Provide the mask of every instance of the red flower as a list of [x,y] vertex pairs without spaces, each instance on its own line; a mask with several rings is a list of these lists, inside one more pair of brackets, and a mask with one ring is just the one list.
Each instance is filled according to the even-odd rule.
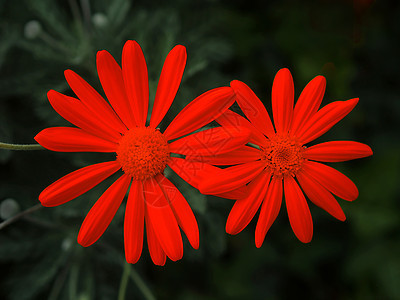
[[333,102],[319,109],[326,86],[325,77],[316,76],[303,90],[294,108],[294,89],[292,77],[288,69],[281,69],[275,77],[272,90],[272,106],[275,129],[265,108],[251,89],[245,83],[235,80],[230,83],[236,94],[238,104],[251,123],[234,112],[228,111],[217,120],[223,126],[241,125],[248,128],[253,132],[250,142],[258,148],[245,146],[227,154],[197,157],[197,160],[218,165],[237,165],[221,170],[219,174],[208,176],[200,185],[199,190],[204,193],[226,192],[234,188],[248,183],[249,194],[243,199],[236,201],[228,217],[225,230],[231,234],[237,234],[247,226],[261,205],[261,209],[255,233],[255,243],[257,247],[261,246],[268,231],[278,214],[284,193],[290,224],[297,238],[304,243],[310,242],[313,234],[313,225],[311,216],[303,191],[312,202],[340,220],[345,220],[345,216],[333,194],[345,200],[352,201],[358,197],[357,187],[350,179],[335,169],[318,162],[339,162],[372,155],[372,150],[367,145],[351,141],[335,141],[318,144],[308,148],[304,145],[321,136],[350,112],[357,105],[358,99]]
[[[124,174],[109,187],[91,209],[83,222],[78,237],[78,242],[83,246],[89,246],[98,240],[110,223],[130,186],[124,221],[124,235],[126,260],[131,263],[136,263],[142,253],[144,222],[146,226],[149,251],[154,264],[165,265],[166,256],[175,261],[183,257],[183,246],[179,227],[185,232],[192,247],[199,248],[199,235],[197,222],[191,209],[179,190],[162,174],[167,164],[176,172],[191,184],[197,186],[196,171],[216,168],[206,164],[192,163],[169,154],[185,150],[189,146],[198,151],[212,150],[226,152],[227,148],[216,148],[218,141],[225,140],[228,131],[221,128],[197,133],[182,139],[175,140],[192,132],[207,124],[223,113],[234,101],[234,93],[230,87],[222,87],[211,90],[198,97],[182,110],[162,134],[157,127],[169,109],[179,87],[186,62],[186,48],[180,45],[172,49],[165,61],[159,81],[150,122],[146,127],[148,110],[149,92],[147,66],[140,46],[134,41],[128,41],[124,47],[122,57],[122,69],[107,51],[100,51],[97,55],[97,68],[102,86],[111,106],[85,81],[71,70],[64,71],[67,81],[79,99],[63,95],[53,90],[48,92],[49,102],[59,114],[78,128],[63,127],[49,128],[42,131],[35,137],[36,141],[49,150],[68,152],[116,152],[116,160],[101,163],[85,167],[63,177],[48,187],[40,194],[39,199],[44,206],[56,206],[67,202],[81,195],[122,168]],[[236,138],[229,146],[238,147],[237,140],[243,146],[246,142],[244,137],[241,142]],[[210,135],[214,136],[212,143],[205,141]]]

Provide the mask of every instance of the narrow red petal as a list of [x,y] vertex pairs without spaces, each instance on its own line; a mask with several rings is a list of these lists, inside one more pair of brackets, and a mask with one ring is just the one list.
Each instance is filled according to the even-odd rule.
[[357,188],[355,184],[346,176],[340,172],[335,169],[323,164],[311,161],[309,161],[305,163],[304,162],[302,170],[306,174],[304,175],[310,176],[329,191],[339,197],[343,199],[348,201],[352,201],[357,198],[359,193]]
[[156,128],[162,120],[169,109],[174,99],[180,85],[186,63],[187,56],[185,47],[181,45],[177,45],[170,51],[165,61],[160,77],[158,84],[150,122],[150,126]]
[[35,136],[35,140],[41,145],[47,149],[54,151],[67,152],[116,152],[117,144],[100,138],[90,134],[78,128],[62,127],[45,128]]
[[177,140],[169,144],[170,153],[189,155],[211,156],[216,155],[234,150],[246,144],[251,133],[246,127],[216,127],[210,129],[204,130],[185,137]]
[[85,105],[79,100],[75,98],[64,95],[53,90],[50,90],[47,94],[50,103],[56,112],[60,115],[66,120],[79,127],[85,131],[103,139],[113,142],[118,143],[121,136],[119,132],[115,130],[111,127],[107,125],[101,120],[93,115],[93,113],[87,109]]
[[206,194],[215,194],[227,192],[232,190],[249,182],[259,174],[264,168],[264,163],[260,161],[257,161],[248,163],[227,168],[214,173],[207,176],[203,177],[201,182],[199,184],[199,189],[201,193]]
[[230,84],[234,91],[236,95],[236,100],[241,109],[253,125],[265,135],[271,138],[271,137],[275,135],[275,131],[273,126],[269,115],[263,104],[260,100],[250,88],[244,83],[237,80],[233,80]]
[[124,244],[126,261],[132,264],[136,263],[139,259],[141,255],[143,246],[144,222],[144,202],[145,202],[143,190],[143,185],[141,181],[133,180],[129,193],[127,202],[126,206],[124,224]]
[[289,176],[289,177],[284,178],[284,190],[287,210],[289,219],[292,229],[296,236],[301,242],[306,243],[310,242],[312,238],[313,232],[313,226],[311,214],[305,198],[300,188],[294,179],[294,178]]
[[138,126],[145,126],[148,110],[149,95],[148,74],[146,63],[142,50],[138,43],[135,41],[130,40],[125,43],[122,55],[122,67],[125,89],[133,111]]
[[303,127],[306,122],[316,113],[319,108],[323,98],[325,92],[326,84],[326,79],[322,76],[317,76],[309,82],[302,92],[295,106],[293,114],[293,118],[291,126],[291,133],[295,136],[299,129]]
[[294,95],[294,87],[293,80],[292,76],[290,72],[287,68],[282,68],[284,69],[279,70],[275,77],[273,84],[272,91],[272,107],[275,126],[277,133],[286,133],[290,128],[293,113]]
[[232,127],[244,127],[248,128],[251,132],[252,133],[249,139],[249,142],[258,145],[263,145],[267,143],[267,138],[254,126],[247,120],[238,114],[230,110],[228,110],[214,121],[218,122],[221,126]]
[[225,153],[213,155],[208,155],[210,156],[196,154],[194,155],[187,155],[186,158],[187,160],[191,160],[199,162],[202,162],[214,165],[230,165],[241,164],[259,160],[261,156],[260,150],[247,146],[243,146],[235,150]]
[[[125,126],[103,98],[100,94],[83,79],[77,74],[71,70],[66,70],[64,73],[66,79],[71,88],[77,96],[82,102],[94,115],[105,123],[119,132],[123,134],[126,130]],[[100,78],[101,80],[101,71],[99,67],[98,68]]]
[[250,192],[246,198],[236,201],[229,214],[226,224],[226,232],[233,235],[237,234],[243,230],[250,222],[259,208],[264,198],[268,188],[269,182],[271,176],[268,172],[264,171],[256,177],[248,186]]
[[280,178],[272,177],[271,181],[269,185],[268,190],[261,207],[259,218],[257,222],[255,234],[255,244],[257,248],[261,247],[264,241],[266,234],[274,222],[279,213],[282,201],[283,189],[282,179]]
[[340,206],[334,197],[330,192],[315,181],[310,177],[301,172],[297,173],[297,178],[301,187],[308,197],[313,203],[321,208],[326,211],[334,217],[342,221],[344,221],[346,218],[344,213]]
[[229,87],[219,87],[206,92],[199,96],[186,106],[174,119],[167,128],[164,133],[168,140],[172,140],[190,133],[213,121],[225,112],[234,102],[234,91]]
[[128,128],[132,128],[137,125],[134,114],[133,109],[130,103],[126,94],[124,82],[121,68],[109,52],[102,50],[97,53],[97,69],[101,84],[106,95],[111,105],[120,118]]
[[92,165],[79,169],[62,177],[42,191],[39,196],[39,200],[43,206],[49,207],[61,205],[83,194],[119,170],[122,167],[115,161],[111,161]]
[[147,212],[146,214],[145,220],[146,222],[146,226],[147,240],[149,252],[152,260],[155,265],[164,266],[166,261],[166,255],[161,246],[161,245],[158,240],[153,227],[150,222],[148,216]]
[[95,203],[87,215],[80,229],[78,236],[78,243],[85,247],[89,246],[96,242],[105,231],[109,225],[115,214],[120,206],[129,186],[131,179],[128,175],[123,175],[111,185]]
[[156,179],[168,201],[179,225],[185,233],[189,241],[193,248],[198,249],[199,247],[199,231],[197,222],[195,217],[188,203],[184,197],[176,187],[163,175],[159,174]]
[[218,168],[202,162],[197,162],[175,157],[171,157],[167,165],[179,176],[188,183],[194,187],[198,189],[201,181],[202,176],[213,173],[220,172],[220,169]]
[[368,145],[357,142],[351,141],[332,141],[318,144],[305,149],[304,155],[307,159],[325,162],[338,162],[361,158],[369,156],[373,154],[372,150]]
[[147,215],[158,239],[165,253],[171,260],[176,261],[182,258],[183,254],[183,246],[181,234],[178,225],[177,221],[169,204],[163,192],[157,182],[153,177],[144,182],[144,192]]
[[246,185],[244,185],[240,187],[235,189],[228,192],[221,193],[217,194],[212,194],[215,196],[228,199],[236,200],[240,200],[246,198],[248,194],[248,189]]
[[357,97],[356,99],[353,99],[345,101],[336,101],[329,104],[320,109],[318,112],[305,123],[304,127],[299,130],[298,136],[303,144],[305,144],[321,136],[347,115],[356,105],[358,101]]

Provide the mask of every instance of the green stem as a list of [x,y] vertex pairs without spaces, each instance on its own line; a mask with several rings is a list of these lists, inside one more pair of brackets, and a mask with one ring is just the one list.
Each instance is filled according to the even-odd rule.
[[69,270],[71,266],[69,263],[59,275],[58,275],[52,288],[48,300],[55,300],[59,299],[59,296],[63,286],[66,280]]
[[131,272],[131,267],[129,263],[125,262],[124,267],[123,273],[120,284],[118,296],[118,300],[125,300],[126,290],[130,272]]
[[79,265],[76,263],[75,262],[72,266],[70,273],[69,288],[69,296],[70,300],[74,300],[77,299],[77,289],[79,273]]
[[36,205],[16,215],[1,223],[0,224],[0,230],[1,230],[12,223],[25,216],[41,208],[42,206],[40,203]]
[[44,150],[45,148],[38,144],[12,144],[0,142],[0,149],[15,150]]
[[131,268],[130,276],[137,286],[142,293],[145,299],[148,300],[156,300],[155,296],[153,295],[151,291],[144,282],[139,275],[135,270]]

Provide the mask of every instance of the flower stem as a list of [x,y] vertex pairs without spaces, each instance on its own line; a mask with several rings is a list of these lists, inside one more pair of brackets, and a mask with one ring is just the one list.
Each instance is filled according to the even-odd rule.
[[124,269],[123,274],[121,280],[118,296],[118,300],[124,300],[125,298],[128,281],[129,277],[133,280],[138,288],[142,293],[144,297],[144,299],[149,300],[156,300],[156,299],[150,290],[146,285],[137,272],[132,268],[131,264],[130,264],[126,262],[124,264]]
[[140,277],[138,273],[133,269],[131,267],[131,271],[130,274],[131,278],[136,284],[138,288],[139,288],[143,295],[146,300],[156,300],[155,296],[153,295],[151,291]]
[[118,296],[118,300],[125,300],[127,285],[131,268],[129,263],[125,262],[124,267],[123,273],[120,284]]
[[11,224],[21,218],[41,208],[42,206],[40,203],[16,215],[1,223],[0,224],[0,230]]
[[38,144],[14,144],[4,143],[0,142],[0,149],[15,150],[44,150],[45,148]]

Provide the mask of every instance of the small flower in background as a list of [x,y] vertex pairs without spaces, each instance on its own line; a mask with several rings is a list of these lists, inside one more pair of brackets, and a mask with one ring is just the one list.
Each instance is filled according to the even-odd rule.
[[290,224],[297,238],[304,243],[310,242],[313,234],[313,225],[311,215],[303,191],[310,200],[339,220],[344,221],[345,216],[333,194],[345,200],[352,201],[358,197],[357,187],[350,179],[338,171],[320,162],[336,162],[371,156],[373,151],[367,145],[351,141],[335,141],[318,144],[308,148],[304,145],[321,136],[350,112],[357,105],[358,99],[333,102],[319,109],[325,91],[326,81],[323,76],[317,76],[306,86],[294,107],[294,88],[292,76],[288,69],[281,69],[274,79],[272,91],[272,106],[275,129],[267,111],[255,94],[245,83],[235,80],[230,83],[235,92],[237,102],[250,122],[232,111],[228,111],[216,121],[223,126],[232,126],[237,125],[249,128],[252,132],[250,143],[257,147],[245,146],[224,155],[202,156],[192,156],[191,159],[218,165],[234,165],[204,178],[199,188],[202,193],[213,193],[217,186],[220,193],[248,183],[249,193],[247,197],[236,201],[227,219],[226,231],[231,234],[237,234],[247,226],[257,211],[261,207],[255,233],[255,245],[260,248],[267,232],[278,215],[284,193]]
[[[182,158],[171,156],[171,153],[185,154],[195,151],[207,153],[223,153],[242,146],[247,142],[249,131],[244,130],[242,138],[233,137],[228,127],[220,127],[198,132],[181,139],[179,138],[195,131],[218,117],[234,103],[234,91],[229,87],[222,87],[211,90],[199,96],[183,109],[162,133],[157,127],[171,106],[181,81],[186,62],[186,48],[180,45],[172,49],[166,58],[161,74],[149,125],[146,126],[148,110],[149,92],[147,66],[140,46],[134,41],[127,41],[124,47],[122,57],[122,69],[108,52],[104,50],[97,53],[97,69],[102,86],[111,106],[85,81],[71,70],[64,71],[67,81],[79,99],[63,95],[53,90],[48,92],[49,102],[59,114],[78,128],[64,127],[46,128],[35,137],[36,141],[49,150],[67,152],[116,152],[116,160],[88,166],[66,175],[48,187],[40,194],[39,199],[42,205],[51,207],[63,204],[83,194],[120,169],[124,172],[104,193],[94,205],[86,217],[79,232],[78,241],[82,246],[90,246],[99,239],[106,229],[120,206],[130,185],[130,189],[126,207],[124,225],[125,259],[130,263],[135,263],[140,257],[142,251],[144,223],[146,224],[148,247],[153,263],[164,266],[167,256],[174,261],[179,260],[183,254],[183,245],[179,227],[184,231],[192,247],[199,248],[199,237],[198,226],[193,212],[181,193],[163,174],[164,168],[168,165],[180,176],[194,186],[198,186],[197,173],[203,171],[210,173],[218,168],[203,163],[189,162]],[[242,188],[235,192],[229,192],[225,196],[236,197],[244,193]]]

